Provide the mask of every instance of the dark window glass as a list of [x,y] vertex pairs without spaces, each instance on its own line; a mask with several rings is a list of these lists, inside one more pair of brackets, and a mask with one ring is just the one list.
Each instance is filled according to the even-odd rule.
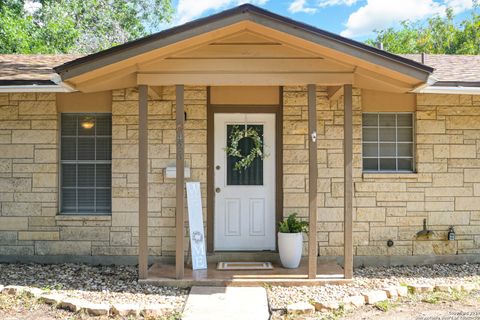
[[396,171],[396,159],[394,158],[381,158],[380,161],[380,170],[383,171]]
[[[263,170],[264,160],[257,156],[248,168],[236,170],[234,165],[241,159],[233,156],[227,156],[227,185],[263,185]],[[243,155],[247,155],[255,145],[251,138],[244,138],[239,141],[239,149]],[[257,131],[263,142],[263,125],[247,125],[247,129],[252,128]],[[230,146],[230,136],[235,125],[227,125],[227,145]]]
[[62,114],[61,121],[61,209],[62,213],[96,214],[95,213],[103,214],[111,212],[111,136],[111,114]]
[[364,113],[362,116],[362,120],[363,126],[373,126],[377,127],[378,125],[378,114],[376,114]]
[[376,143],[364,143],[363,146],[363,152],[364,156],[373,157],[377,157],[378,155],[378,144]]
[[61,140],[61,156],[62,160],[76,160],[77,158],[76,151],[77,153],[77,139],[74,137],[62,137]]
[[409,113],[362,113],[363,165],[363,171],[413,171],[414,152],[413,141],[413,114]]
[[376,158],[364,158],[363,161],[363,166],[364,170],[374,171],[378,171],[378,159]]
[[398,170],[403,171],[412,171],[413,169],[413,160],[410,158],[402,158],[398,159]]
[[379,126],[382,127],[395,127],[396,123],[396,115],[394,114],[379,114]]

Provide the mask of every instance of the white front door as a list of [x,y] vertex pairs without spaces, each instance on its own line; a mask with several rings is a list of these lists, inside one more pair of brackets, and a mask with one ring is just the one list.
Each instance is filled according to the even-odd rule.
[[[275,250],[275,114],[227,114],[217,113],[214,117],[214,144],[215,152],[214,161],[215,183],[214,250]],[[247,169],[236,170],[234,166],[238,158],[226,155],[225,151],[231,132],[235,126],[242,128],[254,128],[262,138],[264,151],[266,155],[264,159],[257,157]],[[238,145],[243,154],[247,154],[253,144],[251,139],[242,139]]]

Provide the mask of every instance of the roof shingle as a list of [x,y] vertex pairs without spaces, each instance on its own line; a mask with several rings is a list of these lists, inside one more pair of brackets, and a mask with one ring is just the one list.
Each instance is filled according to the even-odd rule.
[[[428,65],[434,68],[433,77],[439,81],[458,82],[480,82],[480,55],[456,55],[434,54],[424,54],[424,64]],[[404,54],[403,57],[422,63],[422,54]]]
[[5,55],[0,55],[0,81],[5,80],[9,81],[14,80],[18,81],[21,80],[28,80],[35,81],[50,80],[55,73],[53,67],[75,59],[80,57],[82,55],[68,54],[46,55],[34,55],[12,54]]

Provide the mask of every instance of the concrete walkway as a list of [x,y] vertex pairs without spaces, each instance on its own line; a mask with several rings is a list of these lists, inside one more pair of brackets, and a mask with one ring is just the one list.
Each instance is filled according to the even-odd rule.
[[193,286],[188,297],[182,318],[184,320],[206,320],[225,319],[234,320],[238,319],[247,320],[265,320],[269,319],[269,313],[266,289],[259,287],[211,287]]

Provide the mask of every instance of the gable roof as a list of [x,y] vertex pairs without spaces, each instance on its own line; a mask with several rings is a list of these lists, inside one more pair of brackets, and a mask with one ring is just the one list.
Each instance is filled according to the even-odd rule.
[[54,68],[64,81],[95,69],[101,68],[171,44],[180,41],[242,21],[249,21],[295,35],[309,41],[316,42],[335,50],[344,51],[353,56],[393,69],[398,68],[405,73],[409,73],[422,81],[426,81],[429,74],[433,72],[432,68],[423,64],[367,45],[283,16],[271,12],[249,4],[244,4],[228,10],[141,38],[115,47],[68,62]]

